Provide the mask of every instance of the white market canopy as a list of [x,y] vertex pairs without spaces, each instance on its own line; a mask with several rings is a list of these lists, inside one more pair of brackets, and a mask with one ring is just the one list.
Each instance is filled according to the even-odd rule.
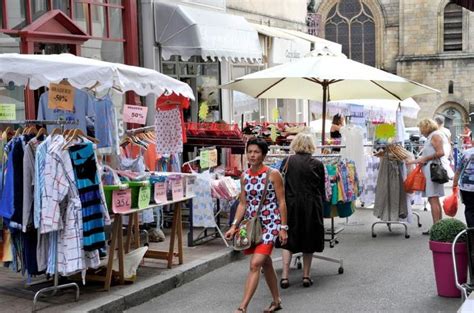
[[87,58],[75,56],[71,54],[39,55],[9,53],[0,55],[0,77],[7,85],[11,80],[18,86],[28,86],[32,91],[42,87],[46,87],[51,83],[58,83],[66,78],[72,86],[80,89],[94,87],[98,92],[114,88],[121,92],[132,91],[141,96],[152,94],[160,97],[165,91],[173,92],[194,100],[194,94],[189,85],[151,69],[108,62]]

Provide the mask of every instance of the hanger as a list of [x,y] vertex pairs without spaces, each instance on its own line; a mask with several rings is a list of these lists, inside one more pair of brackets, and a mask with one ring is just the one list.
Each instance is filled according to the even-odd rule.
[[35,138],[38,139],[43,135],[47,134],[46,133],[46,129],[42,127],[41,127],[39,131],[37,133]]
[[92,137],[88,136],[83,133],[81,129],[74,129],[74,130],[66,142],[63,147],[63,150],[66,150],[71,142],[75,139],[83,139],[85,138],[96,144],[100,143],[99,142],[98,140]]
[[20,126],[16,131],[14,135],[14,138],[16,138],[20,136],[22,129]]
[[[59,128],[54,128],[50,135],[51,136],[57,135],[61,134],[61,129]],[[40,131],[41,133],[41,128]],[[44,129],[43,127],[42,129]]]

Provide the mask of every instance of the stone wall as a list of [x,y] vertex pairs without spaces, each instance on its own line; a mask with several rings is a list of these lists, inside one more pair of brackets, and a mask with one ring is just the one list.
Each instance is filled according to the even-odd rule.
[[227,0],[227,13],[240,15],[245,17],[249,21],[261,24],[278,27],[297,30],[306,30],[307,0],[260,0],[256,1],[252,0]]

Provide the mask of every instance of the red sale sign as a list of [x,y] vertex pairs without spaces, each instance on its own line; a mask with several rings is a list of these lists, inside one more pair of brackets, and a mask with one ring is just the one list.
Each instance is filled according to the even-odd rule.
[[133,105],[124,105],[123,114],[123,121],[127,123],[140,124],[144,125],[145,123],[146,125],[146,120],[148,108],[143,106]]

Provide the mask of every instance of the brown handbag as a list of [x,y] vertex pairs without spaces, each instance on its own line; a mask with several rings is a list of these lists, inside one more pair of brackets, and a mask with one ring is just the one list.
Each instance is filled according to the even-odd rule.
[[255,216],[249,219],[245,219],[241,222],[235,235],[233,239],[233,249],[237,251],[245,250],[251,247],[258,245],[262,240],[262,228],[259,217],[259,213],[262,207],[266,197],[268,185],[270,178],[271,169],[269,168],[266,172],[266,180],[263,193],[258,207]]

